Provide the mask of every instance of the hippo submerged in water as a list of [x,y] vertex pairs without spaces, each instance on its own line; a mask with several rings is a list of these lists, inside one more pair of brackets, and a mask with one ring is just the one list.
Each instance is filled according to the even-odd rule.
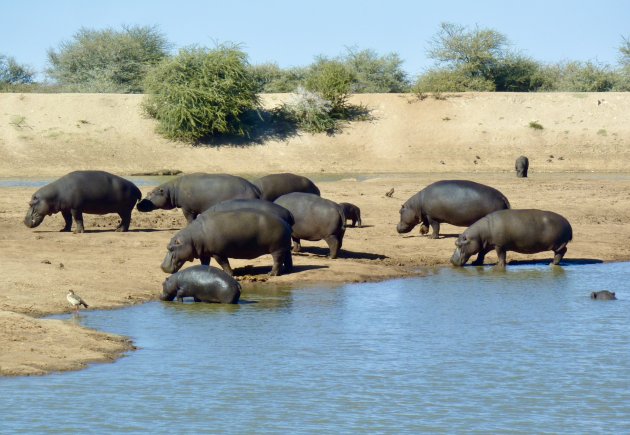
[[280,173],[278,174],[272,174],[265,176],[253,181],[253,184],[257,186],[261,192],[261,198],[270,201],[274,201],[281,196],[289,193],[296,192],[310,193],[320,196],[320,189],[309,179],[305,177],[289,173]]
[[33,194],[29,203],[29,209],[24,220],[25,225],[30,228],[38,227],[46,216],[61,212],[65,222],[65,227],[60,231],[71,231],[73,218],[76,224],[75,233],[84,233],[83,213],[100,215],[112,213],[118,213],[122,221],[115,231],[128,231],[131,220],[131,214],[134,207],[141,197],[141,193],[134,183],[123,178],[103,171],[74,171],[41,188]]
[[196,265],[177,272],[168,277],[163,283],[163,292],[159,299],[166,301],[171,301],[175,299],[182,303],[184,297],[193,297],[196,302],[234,304],[238,303],[241,292],[241,286],[235,279],[220,269],[204,265]]
[[592,298],[590,299],[603,300],[617,300],[615,292],[611,292],[607,290],[601,290],[603,291],[592,292],[590,296]]
[[397,233],[409,233],[418,223],[422,223],[420,230],[422,234],[427,234],[429,225],[433,231],[430,237],[436,240],[439,236],[440,223],[446,223],[457,226],[469,226],[486,215],[498,210],[509,209],[510,205],[506,197],[500,192],[492,187],[466,180],[446,180],[433,183],[414,195],[401,206],[400,213],[400,220],[397,226]]
[[559,264],[567,250],[567,245],[572,239],[572,228],[569,222],[562,216],[553,212],[533,209],[517,210],[499,210],[486,216],[475,223],[463,232],[455,242],[456,248],[451,259],[451,263],[456,266],[463,266],[473,254],[479,254],[472,265],[483,265],[485,255],[495,248],[498,258],[497,268],[504,268],[506,264],[506,251],[512,251],[520,253],[531,254],[546,251],[554,251],[553,265]]
[[226,174],[215,174],[195,173],[181,176],[162,184],[149,193],[144,199],[138,203],[137,209],[142,212],[148,212],[158,209],[170,210],[176,208],[181,208],[184,215],[189,223],[193,221],[195,217],[209,208],[223,201],[234,199],[257,199],[261,196],[259,189],[244,178]]

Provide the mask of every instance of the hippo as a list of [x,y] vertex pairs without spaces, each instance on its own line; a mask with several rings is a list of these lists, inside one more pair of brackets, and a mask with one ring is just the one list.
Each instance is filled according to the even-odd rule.
[[408,199],[402,206],[400,210],[400,221],[397,226],[397,233],[409,233],[418,223],[422,222],[420,230],[420,234],[427,234],[429,225],[433,231],[430,238],[435,239],[439,237],[440,223],[446,223],[457,226],[468,226],[490,213],[498,210],[509,209],[510,205],[508,199],[499,191],[491,187],[471,181],[461,180],[443,180],[431,184]]
[[143,199],[138,203],[137,208],[140,212],[148,212],[158,209],[170,210],[176,208],[181,208],[188,223],[192,222],[196,216],[214,205],[226,200],[237,199],[257,199],[261,196],[259,189],[248,181],[241,177],[225,174],[216,174],[194,173],[180,176],[160,185],[154,189]]
[[103,171],[91,171],[74,171],[39,189],[33,194],[29,203],[29,209],[23,223],[30,228],[38,227],[46,216],[61,212],[65,222],[65,226],[61,231],[69,232],[72,227],[73,218],[76,224],[75,233],[84,233],[83,213],[100,215],[112,213],[118,213],[122,220],[115,231],[128,232],[131,220],[131,214],[134,207],[141,198],[141,192],[134,183],[116,175]]
[[333,259],[337,257],[340,250],[345,232],[345,217],[342,209],[337,203],[310,193],[295,192],[280,196],[275,203],[285,208],[291,212],[295,220],[292,236],[294,242],[293,251],[298,253],[301,248],[300,239],[312,241],[325,240],[329,247],[329,257]]
[[472,255],[479,253],[472,265],[483,265],[484,257],[490,250],[495,249],[498,257],[497,268],[505,268],[507,251],[531,254],[550,250],[554,252],[553,265],[559,264],[567,250],[567,243],[572,240],[572,227],[566,218],[553,212],[534,209],[514,209],[496,211],[486,216],[473,224],[461,234],[455,243],[456,247],[450,262],[456,266],[463,266]]
[[292,226],[295,222],[292,214],[286,209],[272,202],[260,199],[237,199],[235,200],[230,200],[222,202],[213,206],[203,213],[219,211],[231,211],[243,209],[254,209],[273,214],[280,218]]
[[592,292],[590,296],[592,298],[590,299],[603,300],[615,300],[617,299],[615,293],[616,292],[612,292],[605,290],[601,290],[603,291]]
[[201,213],[196,219],[174,235],[167,247],[168,251],[161,266],[162,270],[167,273],[176,273],[185,262],[199,258],[202,265],[209,265],[211,257],[215,259],[226,273],[234,275],[227,258],[251,259],[270,253],[273,259],[272,276],[280,275],[283,265],[285,272],[290,272],[292,268],[291,247],[291,227],[283,220],[272,214],[257,210],[243,209],[243,210]]
[[527,178],[528,171],[529,165],[529,161],[527,157],[525,156],[521,156],[516,159],[515,164],[515,168],[517,176],[517,177],[522,178]]
[[220,269],[214,267],[203,265],[196,265],[177,272],[168,277],[163,283],[163,292],[159,299],[166,301],[171,301],[176,298],[179,302],[183,302],[183,297],[193,297],[196,302],[218,303],[231,304],[237,304],[239,300],[241,292],[241,286],[235,279]]
[[253,181],[253,184],[257,186],[261,192],[261,198],[273,202],[279,197],[288,193],[297,192],[309,193],[320,196],[320,189],[308,178],[290,173],[280,173],[278,174],[272,174],[265,176]]
[[350,203],[343,202],[338,204],[343,208],[344,215],[346,220],[350,219],[352,222],[351,226],[354,227],[356,224],[360,228],[362,225],[360,208],[355,205]]

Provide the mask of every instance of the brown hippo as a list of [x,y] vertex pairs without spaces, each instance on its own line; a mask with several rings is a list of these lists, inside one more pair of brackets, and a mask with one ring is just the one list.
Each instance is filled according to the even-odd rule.
[[117,213],[122,219],[116,231],[128,231],[131,220],[131,214],[134,207],[141,197],[141,193],[134,183],[121,177],[102,171],[74,171],[41,188],[33,194],[29,203],[29,209],[24,220],[25,225],[30,228],[38,227],[46,216],[61,212],[65,222],[65,227],[60,231],[71,231],[73,218],[76,223],[75,233],[84,233],[83,213],[100,215],[112,213]]
[[455,243],[456,248],[451,259],[452,264],[456,266],[463,266],[472,255],[479,254],[472,265],[482,265],[486,254],[495,248],[498,258],[497,268],[506,268],[506,251],[512,251],[529,254],[550,250],[554,252],[553,265],[559,264],[567,250],[567,243],[572,240],[572,227],[566,218],[553,212],[533,209],[515,210],[510,209],[493,212],[476,222],[462,233]]
[[343,208],[344,215],[346,220],[352,220],[351,226],[354,227],[356,224],[359,228],[362,227],[361,214],[360,208],[355,205],[351,203],[342,202],[338,204]]
[[612,292],[605,290],[601,290],[603,291],[592,292],[590,296],[592,298],[590,299],[603,300],[615,300],[617,299],[615,293],[616,292]]
[[294,243],[293,252],[299,252],[301,248],[300,239],[312,241],[325,240],[330,250],[329,257],[333,259],[337,257],[340,250],[345,232],[345,219],[342,208],[336,203],[313,194],[298,192],[294,192],[282,196],[276,199],[275,203],[289,210],[295,219],[292,236]]
[[257,199],[261,196],[259,189],[244,178],[226,174],[216,174],[195,173],[180,176],[160,185],[154,189],[137,205],[137,209],[142,212],[148,212],[158,209],[170,210],[176,208],[181,208],[184,215],[189,223],[193,221],[196,216],[214,205],[226,200],[237,199]]
[[273,202],[279,197],[286,194],[295,192],[311,193],[320,196],[320,189],[308,178],[290,173],[280,173],[278,174],[272,174],[265,176],[253,181],[253,184],[257,186],[261,192],[261,198]]
[[525,156],[521,156],[516,159],[515,164],[515,168],[517,176],[517,177],[522,178],[527,178],[529,165],[529,161],[527,157]]
[[486,215],[498,210],[509,209],[510,205],[508,199],[499,191],[491,187],[471,181],[461,180],[443,180],[431,184],[408,199],[402,206],[400,210],[400,221],[397,226],[398,233],[409,233],[418,223],[422,222],[420,230],[421,234],[427,234],[429,225],[433,231],[430,238],[437,239],[439,235],[440,223],[446,223],[457,226],[469,226]]
[[204,265],[196,265],[177,272],[169,276],[163,283],[163,292],[159,299],[166,301],[171,301],[176,298],[179,302],[183,302],[183,297],[193,297],[196,302],[234,304],[238,303],[241,292],[241,286],[235,279],[220,269]]
[[291,247],[291,227],[283,220],[269,213],[250,209],[243,210],[203,213],[187,226],[175,234],[167,246],[168,251],[161,266],[162,270],[167,273],[177,272],[185,262],[199,258],[202,265],[208,265],[213,257],[228,275],[234,275],[227,258],[253,259],[265,254],[271,254],[273,261],[272,276],[279,275],[283,266],[285,272],[290,272],[292,268]]

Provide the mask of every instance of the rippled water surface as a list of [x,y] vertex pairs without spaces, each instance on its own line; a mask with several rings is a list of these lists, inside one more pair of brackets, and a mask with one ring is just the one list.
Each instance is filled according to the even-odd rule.
[[[77,321],[89,327],[131,336],[140,349],[113,364],[99,364],[82,371],[38,377],[0,379],[0,429],[8,433],[56,432],[105,433],[117,432],[182,433],[211,432],[263,433],[431,432],[470,433],[630,433],[630,293],[627,289],[630,263],[574,265],[559,268],[536,265],[517,265],[500,274],[487,268],[439,269],[422,278],[327,288],[313,287],[290,290],[257,290],[243,293],[244,303],[233,307],[201,304],[151,303],[120,310],[83,313]],[[590,291],[605,289],[617,292],[618,301],[591,301]]]

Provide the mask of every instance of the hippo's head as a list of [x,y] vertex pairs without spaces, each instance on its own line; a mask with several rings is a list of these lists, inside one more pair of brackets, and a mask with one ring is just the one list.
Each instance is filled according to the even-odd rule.
[[175,273],[183,266],[186,261],[191,261],[195,258],[193,245],[191,239],[180,232],[172,238],[167,247],[168,251],[161,266],[162,270],[167,273]]
[[149,212],[157,209],[161,209],[170,210],[175,208],[171,200],[168,187],[164,186],[159,186],[152,191],[143,199],[139,202],[136,207],[138,211],[143,212]]
[[604,300],[617,300],[615,292],[611,292],[607,290],[601,290],[603,291],[592,292],[591,295],[591,299]]
[[175,298],[177,291],[177,280],[174,274],[167,278],[163,283],[163,292],[160,298],[163,301],[171,301]]
[[29,204],[29,209],[24,220],[24,223],[27,227],[32,228],[36,227],[41,224],[44,219],[46,215],[51,215],[56,211],[47,200],[41,197],[37,191],[32,197],[28,204]]
[[420,221],[420,217],[418,213],[413,209],[405,204],[403,204],[400,210],[400,220],[396,228],[399,234],[406,233],[410,232]]
[[455,243],[456,248],[451,258],[451,263],[455,266],[462,267],[468,260],[471,256],[480,252],[481,248],[481,243],[479,239],[469,237],[465,232],[459,236]]

